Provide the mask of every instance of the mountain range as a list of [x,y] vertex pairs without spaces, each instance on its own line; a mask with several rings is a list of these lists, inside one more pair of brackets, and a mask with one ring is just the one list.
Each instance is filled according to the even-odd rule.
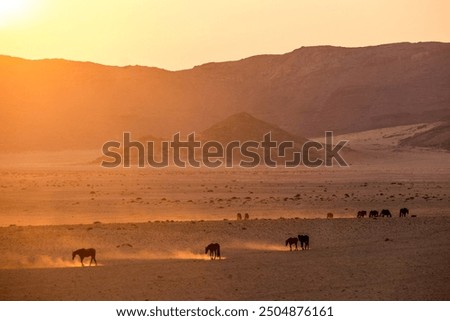
[[[187,70],[169,71],[151,67],[133,66],[121,67],[107,66],[86,62],[75,62],[58,59],[30,60],[0,55],[0,113],[2,117],[0,151],[7,152],[42,150],[99,149],[106,140],[119,139],[124,131],[132,132],[136,138],[148,135],[167,137],[177,132],[188,133],[194,131],[208,136],[208,128],[235,114],[247,113],[263,121],[277,125],[280,129],[297,137],[322,136],[325,130],[332,130],[339,134],[399,125],[437,121],[450,116],[450,43],[401,43],[359,48],[349,48],[326,46],[304,47],[282,55],[262,55],[231,62],[209,63]],[[222,135],[229,136],[231,131],[224,129]]]

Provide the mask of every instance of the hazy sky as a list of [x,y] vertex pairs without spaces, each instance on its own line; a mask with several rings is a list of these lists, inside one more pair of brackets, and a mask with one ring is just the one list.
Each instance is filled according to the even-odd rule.
[[211,0],[75,0],[0,0],[0,54],[36,59],[41,58],[62,58],[74,60],[85,60],[114,65],[142,65],[155,66],[172,70],[191,68],[196,65],[212,61],[234,60],[257,54],[270,53],[284,53],[300,47],[325,44],[344,46],[362,46],[405,41],[437,41],[450,42],[450,0],[238,0],[217,1]]

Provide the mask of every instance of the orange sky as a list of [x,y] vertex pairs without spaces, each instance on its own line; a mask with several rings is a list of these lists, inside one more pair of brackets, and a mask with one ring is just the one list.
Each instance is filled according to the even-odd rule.
[[63,58],[73,60],[85,60],[114,65],[149,65],[174,70],[189,68],[206,62],[233,60],[264,53],[284,53],[300,47],[324,44],[347,46],[361,46],[404,41],[437,41],[450,42],[450,0],[286,0],[280,1],[264,0],[192,1],[178,0],[76,0],[0,0],[0,54],[36,59],[41,58]]

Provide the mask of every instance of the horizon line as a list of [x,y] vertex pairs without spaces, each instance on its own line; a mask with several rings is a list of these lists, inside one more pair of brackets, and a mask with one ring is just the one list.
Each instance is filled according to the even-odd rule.
[[305,48],[324,48],[329,47],[329,48],[352,49],[357,49],[379,47],[395,45],[408,44],[414,45],[415,44],[450,44],[450,42],[429,40],[430,41],[421,41],[415,42],[405,41],[362,46],[349,46],[327,45],[320,45],[302,46],[283,53],[261,53],[237,59],[218,61],[211,61],[196,65],[190,68],[172,70],[160,67],[147,65],[141,65],[137,64],[133,65],[116,65],[87,60],[73,60],[66,58],[59,57],[35,58],[29,58],[9,55],[0,53],[0,57],[10,58],[35,62],[44,61],[59,61],[79,63],[87,63],[107,67],[127,68],[131,67],[156,69],[169,72],[179,72],[191,70],[200,67],[211,64],[217,64],[235,62],[241,61],[257,57],[266,56],[280,56],[292,53]]

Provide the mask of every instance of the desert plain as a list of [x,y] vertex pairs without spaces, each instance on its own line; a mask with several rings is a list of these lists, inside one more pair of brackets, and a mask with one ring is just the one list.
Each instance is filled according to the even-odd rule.
[[[421,130],[423,124],[360,132],[343,136],[350,141],[346,156],[349,167],[294,168],[210,169],[150,168],[106,169],[90,162],[98,152],[43,154],[10,154],[1,156],[0,207],[0,300],[450,300],[450,154],[445,151],[398,146],[398,141]],[[72,261],[72,251],[82,248],[96,248],[98,265],[81,267],[78,257]],[[285,245],[285,239],[307,233],[310,237],[310,250],[290,250]],[[356,219],[357,210],[390,209],[394,217]],[[212,260],[205,253],[205,245],[217,241],[221,246],[221,260]],[[410,215],[401,219],[398,214],[401,207],[409,207]],[[249,220],[236,220],[237,213],[249,213]],[[327,219],[327,213],[333,213],[333,219]]]

